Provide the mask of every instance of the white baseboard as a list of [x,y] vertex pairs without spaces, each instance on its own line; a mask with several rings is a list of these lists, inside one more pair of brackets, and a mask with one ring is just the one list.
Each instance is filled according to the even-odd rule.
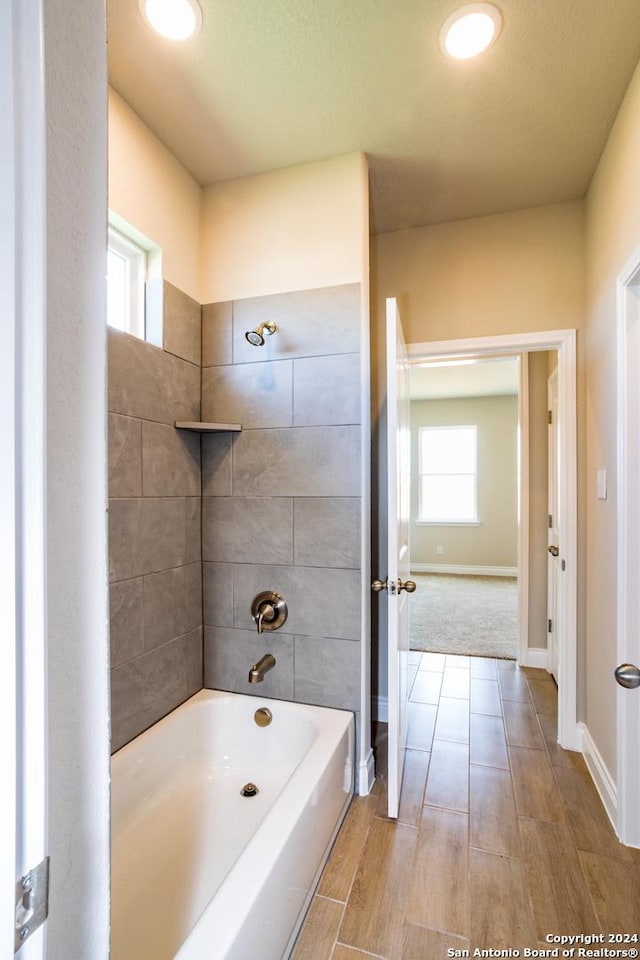
[[548,650],[545,648],[533,648],[531,647],[526,649],[524,656],[520,661],[520,665],[530,667],[543,669],[548,671]]
[[366,760],[361,761],[359,766],[358,777],[357,791],[360,796],[365,796],[369,794],[373,785],[375,779],[374,764],[374,756],[373,751],[370,747]]
[[388,723],[388,698],[383,696],[377,696],[379,697],[372,696],[371,701],[371,705],[372,719],[381,722]]
[[486,566],[476,565],[433,564],[427,563],[419,563],[411,562],[411,570],[416,573],[440,573],[456,575],[470,575],[504,577],[517,577],[518,571],[517,567]]
[[578,727],[580,731],[582,743],[581,745],[586,764],[614,829],[617,834],[617,789],[616,784],[586,726],[583,722],[579,722]]

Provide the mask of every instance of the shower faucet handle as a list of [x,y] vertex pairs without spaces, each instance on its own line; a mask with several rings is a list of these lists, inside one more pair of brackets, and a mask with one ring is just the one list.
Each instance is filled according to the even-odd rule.
[[262,634],[265,630],[272,631],[278,629],[285,623],[288,615],[287,605],[282,596],[274,591],[263,591],[254,597],[251,607],[251,615],[257,627],[258,634]]
[[264,630],[264,621],[268,623],[274,620],[276,616],[276,611],[272,604],[264,600],[260,605],[258,612],[254,617],[257,627],[258,634],[262,634]]

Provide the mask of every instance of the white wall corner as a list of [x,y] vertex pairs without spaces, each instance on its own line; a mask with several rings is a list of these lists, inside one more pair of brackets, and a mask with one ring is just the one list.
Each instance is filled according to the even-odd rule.
[[525,650],[524,656],[520,662],[521,666],[544,669],[544,670],[549,671],[548,659],[548,650],[545,648],[536,648],[530,647]]
[[375,780],[374,759],[373,751],[370,747],[366,759],[362,760],[359,765],[358,776],[358,795],[365,796],[370,793]]
[[582,721],[577,724],[581,742],[581,748],[587,766],[617,836],[618,809],[617,796],[617,785],[606,765],[587,727]]

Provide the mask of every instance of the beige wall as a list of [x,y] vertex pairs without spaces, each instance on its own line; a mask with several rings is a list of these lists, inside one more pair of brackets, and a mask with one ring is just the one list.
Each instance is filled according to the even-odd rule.
[[394,296],[398,298],[406,337],[409,342],[452,339],[530,331],[581,327],[583,322],[583,212],[581,202],[550,205],[533,209],[381,235],[374,239],[377,275],[376,284],[379,297]]
[[[585,717],[588,728],[612,776],[616,777],[616,689],[612,676],[616,661],[616,407],[616,277],[640,245],[640,66],[633,78],[588,193],[586,203],[587,344],[586,349],[587,400],[586,405],[587,449],[585,487],[586,491],[587,531],[585,551],[588,558],[586,588],[586,692]],[[596,470],[606,467],[608,474],[608,500],[598,501],[595,494]]]
[[201,275],[202,303],[215,302],[357,282],[368,276],[368,167],[363,153],[348,155],[211,186],[204,190]]
[[[373,473],[374,504],[386,503],[386,445],[384,300],[392,295],[398,298],[407,341],[411,343],[570,328],[578,328],[579,553],[583,555],[586,532],[583,513],[584,431],[584,267],[583,203],[571,202],[372,237],[372,320],[373,388],[372,411],[374,432]],[[386,561],[386,517],[382,506],[372,519],[374,570],[382,571]],[[379,693],[386,691],[386,663],[374,648]],[[583,565],[579,570],[579,644],[583,636]],[[374,601],[373,613],[379,617],[381,636],[384,630],[386,611],[379,599]],[[584,693],[579,687],[579,710],[583,707]]]
[[[517,567],[517,444],[518,396],[502,396],[411,401],[412,455],[411,559],[414,563]],[[432,426],[469,425],[477,424],[478,480],[478,525],[433,525],[418,522],[418,435],[421,427]],[[442,556],[436,553],[437,544],[443,547]]]
[[109,207],[162,248],[164,278],[201,303],[214,302],[365,281],[369,274],[368,197],[368,167],[364,154],[357,153],[202,188],[118,94],[109,89]]
[[194,299],[202,302],[200,284],[200,226],[202,202],[202,188],[117,93],[109,89],[109,207],[162,248],[164,278]]

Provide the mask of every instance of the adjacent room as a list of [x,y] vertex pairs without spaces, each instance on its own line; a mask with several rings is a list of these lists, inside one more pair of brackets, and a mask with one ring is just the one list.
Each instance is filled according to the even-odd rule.
[[410,610],[410,644],[411,650],[515,659],[517,650],[518,606],[518,482],[519,460],[518,415],[519,357],[483,360],[431,361],[411,366],[411,426],[412,442],[411,569],[418,585]]

